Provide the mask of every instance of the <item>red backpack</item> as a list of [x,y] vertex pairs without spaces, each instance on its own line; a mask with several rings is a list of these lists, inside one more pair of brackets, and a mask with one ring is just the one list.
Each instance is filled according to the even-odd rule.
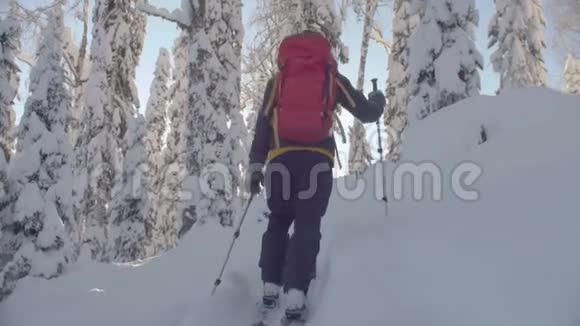
[[272,122],[277,143],[281,139],[304,144],[314,144],[332,136],[333,118],[333,111],[336,106],[337,82],[336,84],[337,63],[333,56],[331,44],[322,35],[314,33],[304,33],[286,38],[280,45],[278,56],[278,64],[279,72],[276,77],[273,91],[267,108],[272,111]]

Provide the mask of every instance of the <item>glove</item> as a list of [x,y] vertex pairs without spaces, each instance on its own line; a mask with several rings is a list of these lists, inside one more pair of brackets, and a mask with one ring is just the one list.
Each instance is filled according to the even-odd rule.
[[245,190],[253,195],[258,195],[261,191],[261,187],[264,182],[263,165],[261,164],[252,164],[246,173],[245,180]]
[[386,100],[384,95],[382,91],[378,90],[370,93],[369,93],[368,97],[369,101],[371,101],[384,108],[386,104]]

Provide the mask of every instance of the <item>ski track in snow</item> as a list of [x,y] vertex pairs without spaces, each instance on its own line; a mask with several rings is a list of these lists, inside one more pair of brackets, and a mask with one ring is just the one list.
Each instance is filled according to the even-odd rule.
[[[236,271],[230,271],[224,278],[224,282],[228,284],[235,284],[235,286],[225,286],[228,288],[220,289],[221,293],[217,294],[201,305],[197,307],[192,307],[193,309],[179,326],[202,325],[233,325],[237,323],[241,320],[251,320],[252,314],[252,310],[255,305],[251,304],[253,298],[255,298],[255,286],[246,275]],[[225,313],[227,312],[236,312],[234,313]]]

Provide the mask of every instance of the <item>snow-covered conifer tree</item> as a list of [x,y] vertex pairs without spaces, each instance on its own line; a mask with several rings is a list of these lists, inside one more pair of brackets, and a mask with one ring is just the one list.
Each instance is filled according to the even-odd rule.
[[136,66],[142,49],[145,25],[145,17],[134,10],[134,0],[97,0],[94,6],[92,39],[90,59],[91,68],[86,88],[86,98],[81,120],[82,132],[76,143],[77,151],[77,163],[80,180],[77,215],[86,218],[85,240],[93,258],[106,261],[110,259],[109,251],[110,202],[116,190],[124,188],[117,183],[122,181],[121,170],[124,153],[127,149],[125,134],[127,132],[129,120],[134,119],[139,103],[134,79]]
[[476,47],[474,41],[474,32],[479,20],[479,15],[474,0],[414,0],[413,12],[418,12],[421,18],[420,22],[410,38],[410,53],[409,66],[411,98],[409,104],[409,114],[420,120],[436,111],[466,98],[479,94],[480,86],[480,79],[478,69],[482,69],[483,59]]
[[20,78],[20,70],[16,62],[16,59],[20,52],[21,30],[19,23],[12,17],[7,17],[0,20],[0,146],[6,160],[9,160],[14,148],[14,132],[15,114],[12,106],[17,94]]
[[187,44],[188,104],[185,109],[183,150],[186,154],[185,166],[189,177],[185,179],[183,188],[190,196],[189,200],[184,200],[177,217],[200,222],[210,219],[217,220],[224,225],[232,225],[234,215],[241,210],[240,189],[239,189],[241,169],[245,156],[245,127],[240,110],[240,81],[241,47],[243,32],[241,17],[241,0],[206,1],[183,1],[181,9],[170,14],[167,10],[160,10],[144,3],[140,6],[142,10],[174,21],[187,32]]
[[56,5],[49,16],[49,22],[38,50],[37,61],[30,74],[30,91],[19,128],[16,152],[10,163],[9,172],[11,201],[7,209],[10,214],[4,215],[3,234],[0,240],[2,255],[0,259],[0,299],[11,292],[17,280],[28,275],[50,278],[60,275],[67,264],[76,259],[80,238],[80,231],[73,216],[72,203],[72,146],[67,130],[71,112],[72,99],[65,76],[65,56],[63,38],[64,34],[63,11],[61,5]]
[[488,47],[497,47],[491,58],[494,70],[500,74],[500,89],[528,87],[545,86],[547,82],[547,71],[545,65],[543,53],[546,47],[545,37],[546,22],[544,16],[541,0],[495,0],[496,12],[489,25],[489,42]]
[[114,129],[118,145],[124,154],[127,149],[125,134],[128,129],[128,120],[133,119],[140,105],[135,80],[136,69],[143,47],[146,24],[146,17],[134,9],[134,0],[106,0],[107,8],[102,14],[109,14],[105,25],[110,38],[112,54],[112,62],[115,68],[111,71],[109,83],[115,98],[111,101],[114,117]]
[[199,183],[199,199],[186,202],[184,211],[191,215],[193,219],[203,222],[207,219],[218,219],[222,225],[232,225],[234,214],[241,210],[241,203],[238,196],[239,183],[241,171],[240,167],[244,159],[244,146],[240,142],[246,139],[239,104],[242,29],[241,20],[241,8],[239,0],[220,1],[205,1],[206,15],[202,18],[204,27],[194,32],[190,46],[190,75],[189,100],[193,108],[186,111],[186,149],[187,155],[186,166],[190,177],[186,182],[185,189],[195,193],[195,188]]
[[145,122],[143,116],[137,115],[137,109],[140,105],[135,82],[136,67],[143,48],[147,17],[134,9],[134,0],[115,1],[118,7],[111,10],[116,28],[111,30],[112,34],[113,63],[116,67],[111,70],[112,74],[111,86],[114,97],[112,104],[117,142],[117,149],[122,152],[123,164],[122,177],[118,186],[119,193],[115,194],[111,206],[110,220],[111,224],[111,235],[109,239],[109,247],[105,253],[107,260],[112,258],[117,261],[131,261],[144,258],[153,253],[151,249],[152,225],[146,225],[145,204],[148,200],[146,171],[145,132]]
[[[0,151],[0,212],[5,208],[5,206],[8,202],[9,198],[7,196],[9,192],[7,171],[8,167],[8,162],[5,156],[4,151]],[[2,213],[0,213],[0,230],[3,222]],[[1,236],[1,230],[0,232],[0,238]]]
[[124,158],[122,188],[113,200],[111,216],[111,251],[112,259],[116,261],[127,262],[138,260],[153,255],[151,242],[153,225],[146,221],[145,206],[148,198],[146,173],[145,173],[147,164],[145,146],[145,122],[144,117],[140,116],[128,120],[128,128],[126,134],[126,142],[127,150]]
[[564,72],[564,78],[566,82],[566,86],[565,91],[571,94],[580,94],[580,60],[574,56],[570,54],[567,58],[565,65]]
[[[370,146],[367,138],[365,126],[359,121],[355,120],[353,125],[350,129],[349,136],[350,140],[349,157],[349,171],[351,174],[360,175],[366,171],[371,163],[372,157]],[[359,65],[359,70],[357,82],[357,89],[364,91],[365,72],[369,46],[374,19],[378,4],[378,0],[367,0],[365,4],[365,8],[362,13],[364,22],[361,49],[361,55]]]
[[169,84],[171,79],[171,71],[170,54],[167,49],[161,48],[158,57],[154,74],[154,79],[151,85],[149,98],[146,110],[146,125],[145,148],[147,160],[147,168],[145,171],[145,179],[147,183],[147,199],[145,203],[145,222],[148,233],[148,245],[153,253],[157,253],[171,245],[165,242],[165,235],[160,232],[167,231],[163,226],[165,218],[159,211],[161,202],[160,197],[161,183],[163,179],[162,170],[164,166],[163,161],[164,157],[163,152],[165,145],[165,140],[168,124],[168,106],[170,102]]
[[[0,20],[0,211],[4,209],[6,203],[8,191],[7,173],[8,162],[11,158],[14,147],[14,132],[15,114],[13,108],[13,104],[18,92],[18,88],[20,79],[20,70],[17,65],[16,58],[20,51],[21,28],[18,22],[12,17],[7,17]],[[2,220],[0,217],[0,228],[2,225]]]
[[395,0],[393,4],[392,43],[389,59],[389,65],[386,95],[388,99],[387,111],[385,115],[385,126],[388,133],[386,159],[393,162],[399,161],[401,156],[401,147],[403,134],[404,130],[407,125],[407,107],[409,99],[408,87],[409,81],[409,74],[408,70],[409,60],[409,39],[413,31],[417,24],[418,16],[411,15],[411,0]]
[[185,168],[184,137],[185,110],[189,110],[187,90],[189,85],[187,49],[188,37],[184,31],[175,41],[173,49],[173,60],[174,64],[173,81],[169,91],[169,96],[171,103],[168,108],[169,129],[167,137],[167,143],[163,152],[162,165],[160,169],[160,186],[158,199],[159,203],[157,209],[159,215],[162,219],[162,224],[159,233],[164,236],[166,247],[173,247],[176,243],[178,234],[181,230],[190,229],[183,225],[191,225],[190,221],[183,221],[182,216],[177,216],[182,192],[181,183],[187,172]]
[[107,0],[97,0],[94,5],[92,38],[90,56],[91,67],[86,87],[86,97],[81,119],[81,132],[76,143],[76,169],[80,182],[77,197],[75,201],[77,207],[75,214],[79,219],[84,219],[85,229],[84,240],[93,259],[103,259],[108,245],[109,217],[109,211],[108,207],[120,168],[121,157],[118,148],[114,124],[116,114],[112,102],[114,95],[110,77],[116,67],[112,57],[112,40],[108,30],[114,26],[110,12],[115,6],[109,7]]

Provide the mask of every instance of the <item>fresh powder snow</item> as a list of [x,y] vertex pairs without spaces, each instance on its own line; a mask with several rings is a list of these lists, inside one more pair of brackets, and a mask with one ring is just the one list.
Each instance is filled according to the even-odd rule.
[[[580,97],[541,88],[505,91],[498,97],[478,96],[461,101],[409,126],[406,131],[404,155],[400,164],[387,163],[388,215],[384,212],[381,189],[374,176],[379,166],[371,166],[359,181],[367,185],[361,196],[352,199],[354,177],[336,179],[334,193],[322,227],[322,249],[318,260],[317,277],[309,293],[309,325],[487,326],[492,325],[576,326],[580,320],[580,252],[579,221],[580,149],[579,145]],[[0,325],[18,326],[45,325],[75,326],[251,325],[261,291],[258,264],[260,239],[266,225],[264,200],[261,196],[252,205],[220,287],[214,297],[209,294],[234,232],[217,222],[194,225],[176,248],[163,255],[132,264],[105,264],[83,260],[61,277],[51,280],[27,278],[20,282],[12,295],[0,305]],[[399,180],[401,170],[412,171],[411,161],[425,168],[439,167],[441,183],[434,177],[424,184],[423,199],[414,199],[409,173]],[[479,135],[483,126],[488,139],[483,143]],[[397,184],[403,185],[403,191],[397,191]]]

